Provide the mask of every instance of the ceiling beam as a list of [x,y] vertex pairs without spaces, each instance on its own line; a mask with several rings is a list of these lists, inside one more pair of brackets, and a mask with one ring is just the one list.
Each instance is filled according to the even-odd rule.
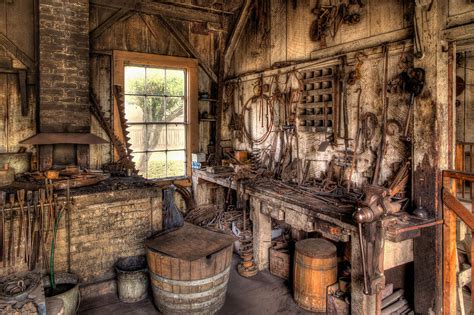
[[177,6],[169,3],[155,2],[148,0],[90,0],[91,5],[117,9],[124,9],[135,10],[142,13],[153,15],[160,15],[171,18],[190,21],[204,22],[217,23],[226,25],[228,21],[228,15],[211,12],[183,6]]
[[92,40],[96,39],[100,36],[108,29],[113,26],[117,22],[125,20],[131,16],[135,13],[129,9],[125,8],[121,8],[100,25],[99,25],[91,31],[90,32],[90,39]]
[[7,52],[17,59],[22,63],[31,71],[36,71],[35,64],[34,60],[33,60],[24,52],[11,41],[6,35],[1,32],[0,33],[0,46],[3,46]]
[[[201,55],[193,46],[182,32],[165,18],[160,15],[154,16],[163,27],[170,32],[173,36],[178,42],[181,47],[192,57],[198,60],[199,65],[208,76],[215,82],[219,81],[216,74],[212,69],[205,59]],[[154,29],[145,18],[141,17],[147,25],[147,26],[152,33],[156,40],[159,40],[159,36],[156,34]]]
[[225,51],[224,57],[225,73],[227,73],[231,60],[243,33],[243,31],[246,25],[251,11],[253,7],[255,2],[252,0],[245,0],[241,10],[237,21],[236,22],[228,41]]

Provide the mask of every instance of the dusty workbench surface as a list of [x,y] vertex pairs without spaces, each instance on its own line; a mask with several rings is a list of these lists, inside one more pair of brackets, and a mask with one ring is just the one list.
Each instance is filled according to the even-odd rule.
[[[273,204],[276,206],[283,206],[312,218],[319,219],[346,230],[346,232],[357,232],[357,227],[353,220],[352,215],[356,209],[356,205],[351,202],[344,203],[340,201],[332,205],[332,200],[325,201],[309,195],[303,191],[299,191],[286,184],[279,184],[280,181],[271,179],[257,180],[244,180],[238,184],[230,180],[234,173],[211,174],[203,170],[193,170],[193,176],[195,183],[199,183],[199,180],[214,183],[227,188],[238,189],[237,185],[246,193]],[[385,238],[394,242],[398,242],[419,236],[423,228],[443,223],[434,219],[422,219],[402,211],[400,214],[388,216],[383,219],[383,223],[386,228],[386,233]]]

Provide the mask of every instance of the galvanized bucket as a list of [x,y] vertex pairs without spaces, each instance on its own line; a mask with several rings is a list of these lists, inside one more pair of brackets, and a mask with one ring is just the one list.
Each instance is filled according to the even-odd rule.
[[140,301],[147,297],[148,287],[149,283],[147,265],[145,256],[133,256],[119,259],[115,265],[115,269],[117,274],[117,286],[119,299],[123,302],[128,303],[132,303]]

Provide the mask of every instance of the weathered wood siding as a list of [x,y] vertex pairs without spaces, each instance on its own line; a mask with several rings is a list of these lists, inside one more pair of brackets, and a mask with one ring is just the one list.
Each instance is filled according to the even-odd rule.
[[[111,66],[112,62],[111,50],[122,50],[162,55],[182,57],[191,57],[167,29],[162,26],[156,16],[135,13],[129,17],[114,24],[97,38],[91,41],[91,82],[93,89],[98,96],[102,108],[107,118],[111,119],[111,106],[113,102],[113,95],[110,90],[113,70]],[[195,49],[210,66],[215,69],[217,57],[214,47],[219,35],[211,32],[207,35],[196,34],[190,31],[191,26],[189,22],[177,21],[170,21],[178,26]],[[91,167],[99,168],[111,160],[111,150],[110,145],[96,145],[91,148]],[[116,10],[95,6],[90,6],[90,30],[94,29],[105,21],[116,12]],[[200,149],[206,153],[210,132],[208,124],[202,123],[200,129]],[[205,72],[199,69],[199,91],[211,92],[211,82]],[[94,133],[107,138],[98,123],[93,118],[92,123],[92,129]],[[200,112],[211,110],[207,102],[200,102],[199,107]]]
[[[248,73],[262,73],[266,84],[272,84],[272,77],[268,75],[276,63],[292,63],[300,66],[306,61],[308,65],[306,69],[315,68],[328,62],[339,62],[339,55],[332,58],[313,59],[314,54],[340,46],[341,54],[347,55],[346,73],[354,69],[357,62],[356,53],[361,52],[366,55],[360,58],[363,63],[360,69],[361,77],[355,85],[347,85],[347,92],[349,148],[353,150],[357,127],[357,114],[359,90],[361,90],[360,117],[367,113],[374,113],[379,118],[375,136],[371,141],[369,149],[359,156],[352,178],[359,184],[365,183],[371,175],[376,158],[376,153],[381,137],[380,124],[382,120],[383,100],[383,58],[380,45],[358,51],[351,49],[354,43],[386,34],[400,32],[404,30],[408,33],[411,26],[412,12],[408,2],[395,0],[389,1],[364,1],[365,5],[357,11],[361,14],[361,23],[353,25],[342,24],[334,38],[327,37],[327,48],[321,48],[319,42],[311,42],[309,34],[310,26],[316,16],[310,11],[316,6],[316,1],[298,1],[295,6],[293,1],[270,1],[271,9],[266,16],[269,20],[266,25],[270,25],[269,35],[264,34],[265,26],[260,26],[256,19],[258,13],[254,10],[246,27],[245,33],[234,55],[229,78],[241,76],[242,99],[244,103],[254,95],[253,88],[259,75],[252,76]],[[327,135],[323,132],[299,132],[298,137],[299,158],[303,160],[315,160],[310,169],[310,177],[320,177],[333,157],[342,157],[344,148],[343,139],[338,139],[338,146],[330,147],[324,152],[318,152],[319,145],[326,140]],[[395,130],[395,134],[387,137],[387,151],[382,164],[381,183],[391,178],[398,169],[397,164],[410,156],[410,152],[399,138],[401,130]],[[388,81],[396,78],[401,71],[400,57],[412,53],[411,40],[389,45]],[[408,110],[408,95],[389,94],[389,104],[388,119],[395,119],[403,128]],[[226,127],[230,121],[230,111],[224,113],[223,139],[232,137],[230,130]],[[234,138],[233,144],[236,149],[253,150],[249,141],[244,137],[243,143]],[[273,143],[274,132],[266,142],[254,147],[263,149]],[[234,98],[237,112],[241,111],[242,105],[239,101],[239,94],[236,90]],[[285,72],[290,68],[284,68],[281,72],[281,81],[285,82]],[[279,111],[275,106],[275,121],[278,121]],[[284,84],[280,84],[280,90],[284,90]],[[338,117],[342,123],[342,113]],[[274,131],[280,127],[275,125]]]
[[[234,76],[244,73],[255,71],[261,71],[269,68],[277,62],[306,61],[312,59],[311,54],[322,49],[319,42],[312,42],[309,36],[311,23],[315,20],[315,16],[311,11],[316,6],[317,0],[299,1],[290,1],[278,0],[269,2],[270,11],[262,12],[260,16],[266,16],[267,22],[257,21],[257,12],[254,10],[245,29],[245,33],[234,55],[232,64],[233,68],[228,76]],[[412,8],[409,1],[392,0],[388,1],[375,1],[364,1],[364,6],[356,10],[361,16],[360,23],[353,25],[341,24],[334,38],[327,37],[326,41],[327,47],[334,47],[339,45],[405,29],[412,25]],[[266,22],[269,27],[260,26],[258,25]],[[329,3],[329,1],[322,1],[322,4]]]
[[[3,73],[0,70],[0,153],[7,152],[16,152],[20,146],[19,142],[35,134],[36,132],[36,107],[35,78],[33,73],[36,69],[29,69],[27,64],[22,63],[22,61],[15,57],[15,52],[0,44],[0,68],[12,70],[27,70],[27,94],[28,116],[22,116],[21,111],[21,103],[19,73]],[[21,54],[23,54],[32,61],[34,61],[36,51],[34,43],[34,1],[30,0],[20,0],[14,1],[0,0],[0,34],[4,36],[14,44]],[[33,146],[21,145],[27,147],[28,151],[34,150]]]

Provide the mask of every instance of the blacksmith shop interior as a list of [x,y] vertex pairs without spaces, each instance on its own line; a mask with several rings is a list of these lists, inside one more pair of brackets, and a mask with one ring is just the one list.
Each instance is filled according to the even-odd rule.
[[474,195],[474,0],[0,0],[0,314],[80,315],[125,314],[334,314],[473,314]]

